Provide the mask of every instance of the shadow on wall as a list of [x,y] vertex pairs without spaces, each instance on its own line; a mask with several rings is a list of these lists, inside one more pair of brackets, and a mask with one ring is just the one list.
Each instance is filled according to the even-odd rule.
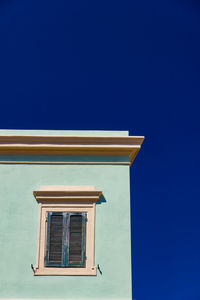
[[99,200],[99,201],[96,202],[97,205],[103,203],[107,202],[104,196],[102,195]]

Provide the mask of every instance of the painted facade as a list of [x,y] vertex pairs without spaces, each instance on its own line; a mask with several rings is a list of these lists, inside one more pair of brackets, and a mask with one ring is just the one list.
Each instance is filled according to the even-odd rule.
[[[129,169],[143,141],[143,137],[128,137],[128,131],[23,131],[0,130],[0,206],[1,216],[0,253],[0,299],[109,299],[132,299],[131,280],[131,250],[130,227],[130,186]],[[58,202],[67,201],[67,205],[76,203],[76,200],[67,199],[70,188],[79,187],[83,190],[88,187],[103,193],[97,201],[91,200],[94,205],[95,213],[94,230],[95,234],[94,243],[94,275],[85,275],[33,276],[37,266],[39,215],[40,203],[34,196],[34,191],[40,191],[45,186],[48,190],[56,187],[63,192],[56,197],[64,197],[62,201],[57,198]],[[100,271],[95,268],[100,265]],[[51,192],[47,197],[52,197]]]

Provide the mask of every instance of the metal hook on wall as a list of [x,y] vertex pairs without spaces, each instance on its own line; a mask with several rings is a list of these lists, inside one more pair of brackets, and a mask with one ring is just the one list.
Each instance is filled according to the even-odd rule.
[[35,274],[35,270],[33,264],[31,264],[31,268]]
[[101,265],[97,264],[97,268],[99,271],[102,276],[102,270],[101,272],[100,266]]

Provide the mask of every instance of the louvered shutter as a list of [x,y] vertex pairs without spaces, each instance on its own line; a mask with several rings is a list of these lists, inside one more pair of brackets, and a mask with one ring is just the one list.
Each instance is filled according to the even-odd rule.
[[47,234],[46,251],[45,262],[45,266],[59,267],[64,266],[64,254],[63,256],[64,250],[64,217],[63,213],[51,212],[48,213],[47,224]]
[[69,213],[68,222],[68,237],[67,258],[67,265],[70,267],[76,266],[79,267],[84,267],[85,265],[85,253],[86,225],[86,213]]
[[80,213],[58,212],[48,212],[47,217],[47,237],[46,244],[45,267],[85,267],[86,233],[86,213]]

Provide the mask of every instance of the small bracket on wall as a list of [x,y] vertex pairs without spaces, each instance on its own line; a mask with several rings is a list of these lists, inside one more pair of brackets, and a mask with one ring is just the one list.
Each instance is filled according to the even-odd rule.
[[33,264],[31,264],[31,268],[33,271],[34,274],[35,272],[35,270]]
[[102,276],[102,270],[101,272],[100,266],[101,265],[97,264],[97,268],[99,271]]

